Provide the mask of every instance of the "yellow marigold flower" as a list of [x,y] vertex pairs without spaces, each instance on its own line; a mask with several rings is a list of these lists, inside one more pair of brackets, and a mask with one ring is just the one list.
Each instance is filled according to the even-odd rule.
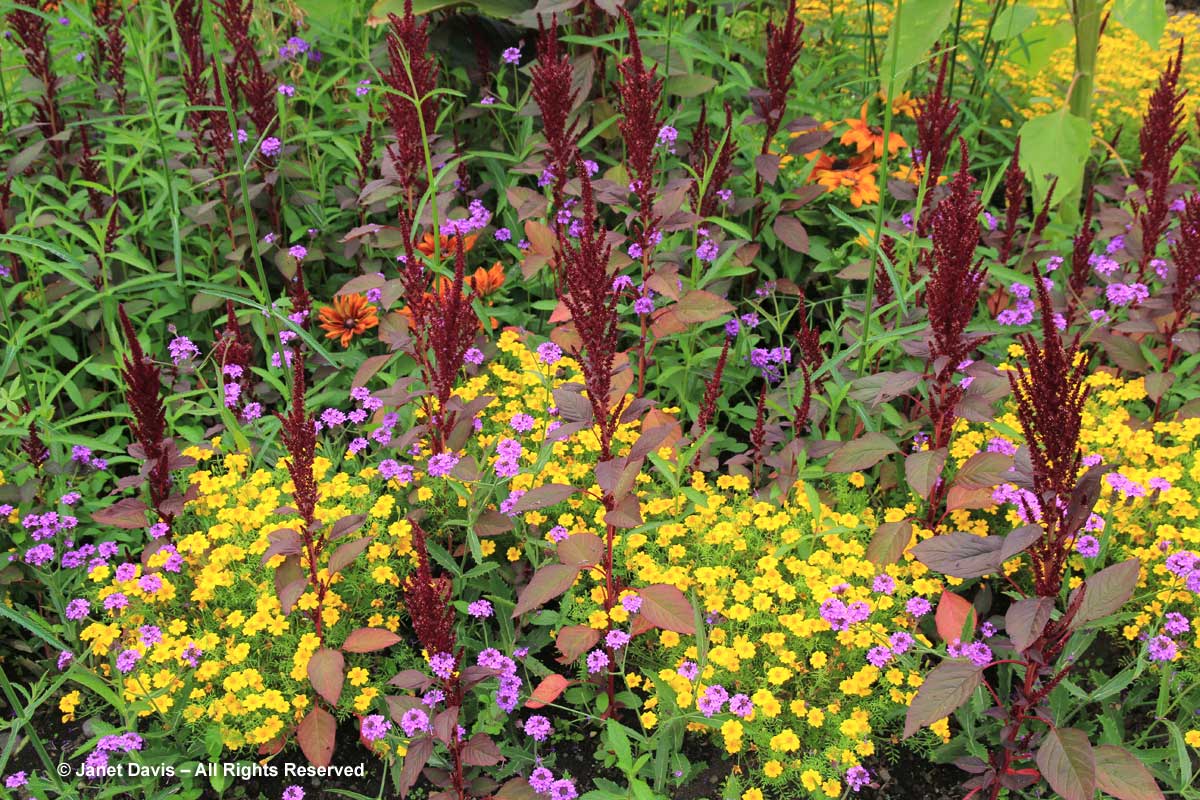
[[369,678],[369,674],[367,670],[361,667],[355,667],[346,672],[346,677],[352,686],[359,687],[365,685]]
[[764,800],[764,796],[761,790],[757,788],[751,788],[741,794],[741,800]]
[[1187,745],[1193,747],[1200,747],[1200,730],[1192,729],[1185,734],[1184,739]]
[[770,743],[770,747],[774,750],[781,752],[792,752],[800,748],[800,739],[791,728],[786,728],[771,738]]
[[822,776],[815,770],[809,769],[801,774],[801,782],[805,789],[811,792],[815,791],[820,785]]
[[647,729],[653,728],[657,722],[657,715],[652,711],[646,711],[641,716],[641,724]]

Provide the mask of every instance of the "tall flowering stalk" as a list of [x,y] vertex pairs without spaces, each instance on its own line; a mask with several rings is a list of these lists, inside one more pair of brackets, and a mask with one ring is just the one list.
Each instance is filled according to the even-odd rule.
[[541,111],[544,133],[548,148],[546,170],[550,173],[543,177],[550,180],[554,208],[563,208],[563,192],[570,169],[577,159],[580,120],[569,121],[570,114],[578,100],[579,90],[572,88],[574,71],[569,55],[559,42],[557,31],[557,15],[553,16],[549,28],[545,27],[539,14],[538,61],[531,69],[531,95]]
[[302,552],[308,564],[307,583],[317,601],[310,613],[318,639],[324,641],[323,603],[328,587],[320,576],[320,557],[325,548],[326,539],[314,514],[318,500],[318,489],[313,467],[317,440],[315,419],[307,413],[305,405],[306,384],[303,352],[297,352],[293,358],[293,377],[291,406],[287,415],[275,414],[281,423],[281,437],[288,454],[286,466],[293,483],[292,498],[301,519],[297,542],[280,552]]
[[[690,152],[690,164],[698,179],[693,181],[688,191],[693,211],[703,219],[716,215],[720,198],[719,194],[730,175],[734,148],[732,138],[732,111],[729,103],[724,104],[725,122],[720,139],[712,139],[707,123],[707,105],[702,102],[699,118],[694,129]],[[701,197],[701,185],[706,174],[710,176]]]
[[231,100],[236,101],[239,94],[246,104],[247,112],[259,137],[264,138],[272,132],[276,124],[276,83],[263,66],[250,31],[254,10],[254,0],[215,0],[213,7],[217,17],[234,52],[233,57],[228,63],[228,71]]
[[1029,549],[1037,595],[1044,597],[1058,596],[1066,563],[1083,520],[1075,524],[1067,501],[1074,489],[1082,460],[1079,445],[1083,408],[1088,392],[1085,382],[1089,357],[1080,351],[1078,332],[1069,346],[1065,346],[1053,322],[1053,312],[1048,292],[1042,281],[1036,281],[1042,320],[1042,341],[1040,345],[1030,333],[1017,337],[1025,352],[1025,364],[1017,363],[1015,371],[1007,374],[1017,406],[1017,414],[1030,454],[1033,471],[1033,495],[1025,500],[1027,518],[1039,520],[1045,534]]
[[1067,306],[1066,319],[1072,322],[1079,309],[1091,274],[1091,250],[1096,234],[1093,227],[1094,205],[1094,194],[1089,192],[1087,196],[1082,223],[1073,240],[1070,272],[1067,279]]
[[159,368],[143,350],[122,303],[118,308],[120,321],[125,333],[128,351],[122,358],[121,374],[125,387],[125,398],[131,412],[130,429],[141,450],[140,455],[149,467],[149,481],[151,504],[163,522],[170,524],[174,515],[163,508],[171,492],[170,463],[175,451],[167,439],[167,429]]
[[794,334],[799,353],[798,364],[801,372],[803,391],[801,402],[793,410],[793,430],[797,435],[808,425],[814,394],[823,388],[825,378],[813,381],[815,373],[825,362],[825,354],[820,344],[819,332],[811,326],[803,297],[801,297],[797,312],[800,322],[800,329]]
[[657,65],[646,71],[637,33],[631,16],[622,7],[621,11],[629,33],[630,53],[618,66],[619,78],[617,103],[622,116],[619,127],[626,149],[626,159],[632,181],[632,189],[638,200],[638,214],[639,226],[637,243],[642,252],[643,279],[648,265],[650,252],[654,245],[654,233],[658,220],[654,214],[656,149],[661,125],[660,117],[662,104],[663,81],[657,77]]
[[64,159],[66,155],[66,143],[57,137],[66,129],[58,103],[58,79],[53,67],[53,56],[47,36],[49,24],[38,0],[16,0],[15,8],[7,14],[7,19],[24,55],[29,72],[41,85],[41,96],[32,101],[35,112],[35,119],[48,143],[49,149],[55,160],[56,173],[60,180],[65,180]]
[[430,448],[435,453],[442,452],[458,418],[448,407],[456,378],[463,365],[466,352],[472,345],[480,323],[472,303],[478,294],[467,283],[465,277],[466,264],[463,236],[452,237],[455,248],[453,279],[441,279],[435,291],[429,291],[432,274],[411,245],[410,220],[402,213],[400,222],[406,249],[401,276],[413,340],[411,352],[417,362],[430,393],[421,399],[430,425]]
[[1177,170],[1171,163],[1186,140],[1187,135],[1183,128],[1183,101],[1187,91],[1179,87],[1184,45],[1182,38],[1176,56],[1169,61],[1149,102],[1139,133],[1141,164],[1134,177],[1141,194],[1135,206],[1135,211],[1142,235],[1142,254],[1139,260],[1138,282],[1143,281],[1150,262],[1156,255],[1157,245],[1167,230],[1169,209],[1168,190]]
[[411,0],[406,0],[403,16],[389,14],[391,29],[387,42],[390,69],[382,76],[390,89],[385,98],[386,110],[396,141],[388,146],[387,153],[392,159],[400,182],[405,188],[408,207],[414,209],[428,182],[427,173],[429,169],[427,147],[435,131],[441,100],[434,92],[437,84],[438,68],[436,59],[428,53],[428,19],[422,18],[419,22],[413,14]]
[[556,255],[560,280],[560,299],[571,314],[573,324],[582,342],[579,358],[600,444],[600,461],[612,458],[612,442],[625,402],[623,398],[613,406],[610,397],[619,330],[616,293],[608,267],[611,247],[605,243],[604,231],[597,229],[597,215],[591,182],[581,163],[578,168],[582,188],[582,209],[581,230],[574,242],[560,229],[558,233]]
[[226,301],[226,324],[222,332],[212,347],[213,358],[221,372],[223,383],[230,380],[238,386],[233,408],[246,418],[250,416],[246,410],[250,408],[258,408],[252,395],[253,387],[251,364],[253,349],[252,343],[241,328],[236,317],[232,301]]
[[[925,296],[931,331],[929,360],[926,367],[928,381],[927,410],[932,424],[931,449],[948,448],[957,418],[957,408],[965,392],[962,383],[955,380],[956,375],[979,340],[965,336],[966,327],[974,315],[986,274],[982,260],[976,260],[975,252],[979,239],[979,216],[983,211],[969,171],[969,156],[965,141],[961,141],[961,163],[945,197],[938,204],[929,218],[933,248],[923,255],[929,273]],[[933,526],[940,519],[942,503],[949,487],[946,481],[935,482],[930,492],[926,523]]]
[[[794,84],[793,72],[803,46],[802,37],[804,26],[798,19],[796,0],[789,0],[787,15],[782,28],[769,20],[766,27],[767,45],[765,68],[766,88],[757,101],[757,110],[766,127],[760,152],[763,156],[769,154],[771,145],[782,124],[789,94]],[[761,204],[755,212],[754,232],[756,236],[762,227]],[[756,174],[755,197],[760,198],[764,183],[762,175]]]
[[117,17],[109,17],[105,32],[105,51],[108,63],[106,76],[113,88],[119,111],[123,114],[126,112],[126,103],[127,91],[124,66],[126,51],[126,44],[123,32],[123,27],[126,17],[126,13],[123,9]]
[[178,0],[172,10],[184,57],[180,64],[184,92],[190,106],[186,116],[187,123],[193,134],[193,145],[203,161],[207,162],[207,152],[203,142],[206,122],[211,113],[199,109],[211,104],[205,72],[209,62],[204,53],[202,32],[203,8],[194,0]]
[[[927,185],[931,187],[937,186],[945,167],[954,140],[958,132],[959,101],[952,100],[947,90],[945,79],[947,68],[951,54],[946,54],[941,57],[935,82],[931,91],[918,101],[916,119],[919,147],[913,155],[918,164],[924,167]],[[925,235],[927,228],[922,224],[920,234]]]
[[1166,328],[1167,353],[1164,361],[1163,372],[1170,371],[1179,353],[1175,340],[1176,334],[1186,326],[1192,314],[1193,305],[1200,295],[1200,194],[1193,193],[1185,198],[1177,237],[1171,248],[1175,274],[1171,295],[1173,314]]
[[1008,263],[1012,253],[1017,224],[1022,211],[1026,195],[1025,175],[1019,166],[1020,138],[1018,137],[1015,142],[1012,156],[1005,174],[1005,222],[1003,236],[999,249],[999,259],[1002,264]]

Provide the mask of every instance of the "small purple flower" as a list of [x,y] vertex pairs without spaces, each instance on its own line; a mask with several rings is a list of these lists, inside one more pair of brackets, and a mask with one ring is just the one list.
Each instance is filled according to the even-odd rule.
[[58,670],[61,671],[65,669],[71,662],[75,658],[72,652],[68,650],[62,650],[57,659],[56,665]]
[[570,535],[569,531],[564,526],[555,526],[548,531],[548,536],[552,542],[558,543],[568,538]]
[[370,91],[371,85],[371,81],[368,79],[364,79],[359,81],[358,85],[355,90],[356,96],[362,97],[367,95]]
[[427,470],[428,474],[432,477],[443,477],[449,474],[459,462],[459,457],[451,453],[441,453],[431,456],[428,461]]
[[609,649],[616,650],[621,648],[627,645],[631,638],[629,634],[620,630],[612,630],[607,633],[605,640],[606,645]]
[[551,800],[574,800],[579,796],[574,782],[569,779],[560,779],[555,781],[550,787],[550,796]]
[[299,785],[291,785],[285,789],[282,795],[282,800],[304,800],[305,794],[304,790]]
[[931,609],[931,605],[927,599],[920,597],[913,597],[908,600],[906,604],[906,611],[910,614],[916,617],[921,617],[928,613]]
[[633,309],[634,313],[640,316],[644,316],[653,312],[655,305],[652,293],[647,292],[647,294],[636,299],[633,305]]
[[860,765],[855,765],[847,770],[845,774],[846,782],[853,792],[858,792],[869,783],[871,776],[868,770],[864,767]]
[[406,737],[411,738],[418,732],[428,731],[430,727],[429,717],[424,710],[413,708],[403,714],[400,723]]
[[1082,556],[1086,558],[1094,558],[1100,554],[1100,544],[1096,537],[1090,535],[1086,535],[1078,538],[1075,545],[1075,550]]
[[536,422],[533,417],[528,414],[522,412],[514,415],[510,423],[510,427],[515,431],[519,433],[526,433],[530,431],[534,428]]
[[491,603],[485,599],[481,599],[468,604],[468,615],[477,619],[487,618],[493,616],[494,611]]
[[1188,619],[1182,614],[1178,612],[1171,612],[1166,615],[1163,627],[1163,629],[1173,636],[1178,636],[1184,634],[1191,628]]
[[70,601],[67,605],[65,611],[65,616],[70,620],[77,621],[87,616],[90,612],[90,604],[88,600],[82,598],[78,598]]
[[609,666],[610,662],[608,655],[603,650],[594,650],[588,654],[586,661],[587,667],[589,674],[593,674],[604,670]]
[[6,777],[5,782],[5,786],[10,789],[15,789],[27,785],[28,781],[27,774],[25,771],[19,771]]
[[551,732],[552,726],[550,722],[546,717],[539,715],[534,715],[525,721],[524,728],[525,733],[536,741],[541,742],[546,740]]
[[282,96],[290,98],[294,97],[295,93],[295,87],[287,84],[280,84],[278,87],[277,92]]
[[873,584],[873,591],[881,593],[889,596],[894,593],[896,586],[895,580],[889,575],[884,573],[875,577]]
[[674,153],[678,134],[677,130],[673,127],[669,125],[665,125],[660,128],[657,138],[658,144],[663,145],[667,152]]
[[288,253],[290,256],[298,261],[303,260],[308,254],[307,248],[302,245],[298,244],[290,247]]
[[[391,728],[391,723],[381,715],[377,714],[373,714],[363,718],[360,731],[362,738],[368,742],[374,742],[384,737]],[[418,709],[413,709],[423,714]],[[411,736],[413,734],[409,733],[407,735]],[[428,718],[426,715],[426,723]]]
[[730,712],[740,717],[745,718],[751,715],[754,709],[753,704],[747,695],[740,693],[732,696],[729,701],[729,708]]
[[260,150],[263,155],[268,158],[274,158],[280,154],[282,147],[282,142],[276,137],[272,136],[267,138],[261,143]]
[[880,668],[887,664],[892,658],[892,652],[889,648],[882,646],[877,646],[870,649],[866,657],[868,662],[875,667]]
[[509,47],[504,50],[502,54],[503,62],[511,65],[515,65],[519,63],[521,55],[520,49],[516,47]]
[[177,366],[186,361],[200,355],[200,350],[190,339],[184,336],[176,336],[168,345],[168,350],[174,364]]
[[450,653],[439,653],[429,658],[429,664],[432,671],[436,675],[444,680],[448,680],[452,675],[456,665],[456,660]]
[[542,794],[549,792],[554,781],[553,773],[549,769],[539,766],[532,771],[528,780],[530,787],[534,789],[535,793]]
[[482,351],[475,347],[470,347],[464,354],[464,359],[466,362],[477,366],[483,363],[484,359],[484,355]]
[[1156,661],[1169,661],[1174,659],[1178,652],[1176,642],[1169,637],[1164,635],[1159,635],[1151,639],[1148,646],[1149,659]]
[[711,239],[706,239],[696,248],[696,256],[700,261],[711,262],[715,260],[719,254],[719,247],[717,243]]
[[695,680],[699,674],[699,667],[695,662],[689,661],[685,661],[678,667],[677,671],[679,675],[690,681]]
[[120,672],[125,673],[132,671],[143,655],[137,650],[130,649],[124,651],[117,656],[116,665]]
[[906,631],[896,631],[888,639],[894,654],[901,655],[908,651],[914,643],[914,637]]

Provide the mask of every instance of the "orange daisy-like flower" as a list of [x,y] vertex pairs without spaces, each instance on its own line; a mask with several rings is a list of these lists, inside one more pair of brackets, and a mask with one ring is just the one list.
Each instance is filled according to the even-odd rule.
[[499,290],[503,286],[506,276],[502,263],[497,260],[490,269],[477,268],[473,276],[468,277],[467,282],[479,297],[485,297]]
[[880,195],[875,175],[878,165],[873,163],[859,166],[851,166],[841,169],[814,170],[813,179],[831,192],[841,188],[849,188],[851,205],[857,208],[865,204],[878,202]]
[[[867,104],[863,103],[860,118],[854,118],[843,120],[850,128],[840,139],[842,145],[854,145],[859,153],[873,152],[875,158],[881,158],[883,153],[884,138],[882,129],[868,124],[867,119]],[[892,132],[887,138],[889,155],[894,155],[902,148],[907,146],[905,141],[899,134]]]
[[354,336],[362,334],[367,330],[378,325],[377,308],[369,304],[364,294],[346,294],[335,297],[332,305],[320,309],[321,328],[326,331],[326,339],[340,339],[342,347],[347,347]]
[[[416,246],[417,250],[427,256],[432,256],[435,251],[435,241],[432,233],[427,232]],[[457,244],[457,236],[438,235],[438,241],[440,252],[444,254],[448,253],[454,254]],[[477,235],[468,235],[463,238],[463,249],[464,253],[470,252],[478,237]]]
[[[896,95],[892,104],[893,112],[896,115],[914,118],[919,110],[917,100],[912,97],[909,92],[905,91]],[[877,95],[881,102],[886,102],[887,98],[886,92],[881,90]]]

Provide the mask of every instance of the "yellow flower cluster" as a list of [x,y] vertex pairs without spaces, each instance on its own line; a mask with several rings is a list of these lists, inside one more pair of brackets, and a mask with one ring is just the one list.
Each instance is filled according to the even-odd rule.
[[[103,662],[100,668],[119,680],[126,700],[143,716],[180,708],[187,723],[218,726],[227,748],[273,743],[302,717],[312,694],[306,670],[308,660],[321,644],[311,614],[317,603],[311,589],[303,594],[290,614],[283,613],[273,576],[284,555],[276,554],[263,561],[273,532],[296,524],[281,508],[289,504],[292,485],[285,469],[252,469],[245,453],[222,453],[219,438],[211,446],[190,448],[184,452],[201,463],[188,477],[200,493],[177,521],[175,545],[155,551],[147,563],[95,568],[89,574],[96,606],[106,619],[89,624],[80,634],[98,656],[135,651],[137,664],[127,671]],[[408,573],[411,553],[410,524],[395,517],[392,497],[379,498],[375,468],[334,473],[330,459],[318,457],[315,464],[320,500],[316,517],[326,525],[357,512],[368,518],[356,535],[372,539],[368,552],[335,575],[321,605],[324,640],[336,647],[356,627],[400,628],[399,575]],[[365,666],[352,666],[350,684],[357,691],[344,691],[338,709],[363,713],[379,695],[386,675],[368,676]],[[326,580],[332,545],[322,554],[317,573]],[[161,585],[145,584],[139,579],[153,573]],[[375,565],[387,560],[388,572],[380,575]],[[79,698],[60,708],[70,715]]]

